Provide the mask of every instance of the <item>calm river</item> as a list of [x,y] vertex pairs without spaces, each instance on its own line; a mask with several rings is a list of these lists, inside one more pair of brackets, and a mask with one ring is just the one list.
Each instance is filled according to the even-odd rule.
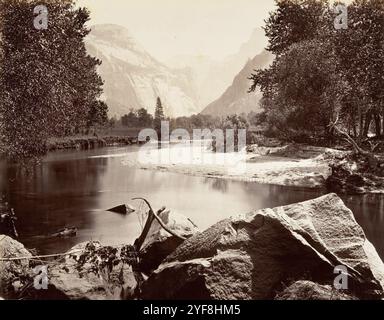
[[[49,154],[40,166],[36,167],[33,175],[27,176],[14,165],[0,162],[0,193],[6,194],[18,217],[17,228],[21,236],[20,240],[29,248],[37,248],[40,253],[53,253],[65,251],[77,243],[89,240],[99,240],[104,244],[118,244],[132,242],[138,235],[141,229],[138,217],[135,213],[124,216],[105,211],[107,209],[127,202],[137,206],[141,204],[130,199],[134,197],[146,197],[155,209],[165,206],[170,209],[181,213],[192,219],[202,230],[223,218],[261,208],[284,205],[310,199],[322,195],[320,191],[266,185],[244,182],[239,182],[136,169],[122,165],[122,155],[129,157],[134,155],[135,147],[125,148],[107,148],[88,151],[68,151]],[[384,259],[384,196],[376,195],[348,196],[342,197],[348,207],[354,211],[356,218],[379,253]],[[56,231],[65,226],[75,226],[79,229],[77,236],[72,238],[48,238],[41,236]]]

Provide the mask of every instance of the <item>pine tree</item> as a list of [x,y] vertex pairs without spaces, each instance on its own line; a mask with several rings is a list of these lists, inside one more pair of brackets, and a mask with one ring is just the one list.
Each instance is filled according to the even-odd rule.
[[158,135],[159,139],[161,139],[161,121],[163,121],[165,119],[164,112],[162,104],[160,97],[158,97],[157,100],[155,112],[154,121],[154,128],[156,131]]

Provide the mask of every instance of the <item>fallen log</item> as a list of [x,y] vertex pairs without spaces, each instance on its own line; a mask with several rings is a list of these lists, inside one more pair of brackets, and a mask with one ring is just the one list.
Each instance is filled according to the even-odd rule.
[[384,163],[384,161],[380,160],[379,158],[375,156],[374,151],[378,146],[380,144],[371,147],[372,151],[372,152],[365,150],[361,147],[359,145],[348,133],[338,128],[337,124],[339,120],[339,115],[337,115],[335,122],[334,122],[330,124],[330,128],[335,130],[338,133],[343,136],[346,141],[352,146],[356,154],[357,153],[366,158],[367,162],[368,163],[370,168],[373,173],[377,173],[381,168],[381,167]]

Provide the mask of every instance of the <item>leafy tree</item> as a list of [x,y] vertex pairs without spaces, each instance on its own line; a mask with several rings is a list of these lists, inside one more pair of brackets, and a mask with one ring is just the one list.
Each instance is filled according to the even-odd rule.
[[2,138],[4,152],[10,157],[19,160],[43,155],[46,151],[45,144],[49,137],[66,135],[74,129],[85,126],[90,112],[90,108],[94,108],[102,91],[102,80],[96,72],[96,68],[101,62],[87,54],[84,43],[84,37],[90,32],[84,25],[89,19],[89,13],[86,9],[76,8],[72,0],[52,0],[46,4],[49,15],[48,29],[39,30],[34,28],[33,21],[35,17],[33,11],[36,6],[42,4],[38,1],[4,0],[0,3],[1,39],[0,86],[0,134]]
[[338,98],[338,94],[341,90],[335,70],[335,58],[331,50],[319,41],[313,40],[292,45],[289,50],[278,58],[268,70],[257,71],[252,77],[255,85],[260,85],[264,94],[262,104],[266,112],[267,120],[272,128],[281,136],[288,138],[299,137],[301,133],[316,134],[327,134],[328,127],[334,116],[335,102]]
[[325,21],[329,16],[325,13],[329,12],[329,0],[276,0],[277,9],[269,15],[271,16],[266,20],[265,33],[269,40],[269,45],[267,49],[273,53],[279,55],[287,51],[291,45],[303,41],[315,38],[320,34]]
[[383,94],[384,80],[383,76],[384,70],[384,0],[356,0],[348,6],[348,29],[335,33],[332,39],[336,53],[339,59],[339,68],[338,72],[347,86],[345,93],[345,97],[342,102],[342,117],[348,128],[359,141],[363,140],[367,135],[373,120],[375,124],[375,131],[378,137],[383,134],[384,108],[384,92]]
[[121,122],[122,120],[122,125],[127,126],[133,128],[139,128],[152,127],[153,123],[153,117],[148,112],[145,108],[141,108],[138,110],[131,109],[129,113],[123,116],[122,115]]
[[[224,140],[225,148],[226,152],[228,152],[227,147],[231,145],[232,142],[234,147],[234,151],[239,151],[238,149],[239,135],[239,130],[242,129],[248,129],[249,125],[249,124],[245,116],[241,115],[233,114],[234,115],[229,115],[224,119],[223,119],[221,127],[226,130],[229,129],[233,129],[233,141],[231,141],[226,140],[231,136],[229,136],[225,135]],[[216,149],[216,145],[214,142],[214,150]],[[245,140],[244,143],[246,142]],[[232,140],[232,136],[231,139]]]
[[148,111],[144,108],[142,108],[137,111],[137,117],[138,125],[141,127],[151,127],[153,123],[153,119],[152,115],[148,113]]
[[356,0],[348,6],[348,29],[337,31],[334,27],[334,4],[318,0],[284,0],[277,2],[277,9],[266,22],[266,33],[269,38],[269,50],[276,54],[275,62],[267,69],[255,71],[251,78],[253,84],[250,91],[254,91],[258,85],[263,93],[262,104],[265,112],[266,120],[280,135],[290,138],[303,134],[311,137],[315,135],[325,135],[328,140],[333,137],[334,127],[329,126],[333,119],[338,118],[338,122],[360,141],[365,139],[373,120],[378,137],[383,133],[384,109],[383,79],[384,67],[384,0]]
[[89,128],[95,126],[103,126],[107,124],[108,122],[108,107],[106,103],[102,101],[95,101],[90,107],[88,114],[87,127]]
[[132,108],[129,113],[123,116],[121,120],[122,120],[122,125],[133,128],[133,127],[137,127],[138,123],[138,119],[136,111]]
[[109,128],[111,129],[115,127],[118,121],[117,120],[115,116],[113,116],[113,117],[109,119],[108,124]]
[[224,119],[222,127],[224,129],[232,129],[236,130],[241,129],[247,129],[249,126],[247,119],[243,116],[242,115],[232,114],[234,115],[229,115]]

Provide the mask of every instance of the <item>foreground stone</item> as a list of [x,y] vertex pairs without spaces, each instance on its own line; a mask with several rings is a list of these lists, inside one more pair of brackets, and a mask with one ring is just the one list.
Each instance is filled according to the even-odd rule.
[[[140,256],[141,260],[140,267],[141,272],[149,273],[158,267],[162,261],[178,247],[183,241],[183,240],[172,235],[162,228],[158,221],[154,219],[149,232],[145,240],[141,249]],[[189,238],[200,231],[194,223],[183,215],[168,210],[162,212],[159,216],[165,225],[172,231],[185,238]]]
[[313,200],[278,208],[261,210],[222,221],[203,232],[192,237],[179,246],[174,253],[170,255],[148,279],[142,287],[142,299],[273,299],[277,293],[282,291],[282,284],[292,280],[310,279],[318,283],[332,284],[336,276],[334,272],[335,266],[346,265],[349,276],[348,281],[349,291],[359,298],[379,298],[383,295],[384,266],[375,249],[366,238],[364,232],[356,222],[352,213],[334,193]]
[[309,281],[297,281],[286,288],[280,293],[275,297],[275,300],[356,300],[356,298],[352,296],[343,293],[333,287],[329,285],[322,285]]
[[72,248],[68,253],[77,252],[70,255],[64,256],[59,263],[49,261],[43,266],[48,266],[47,270],[48,282],[48,288],[36,290],[33,285],[34,278],[37,274],[34,269],[41,267],[37,263],[30,259],[32,257],[31,253],[26,250],[22,244],[6,236],[0,236],[0,258],[27,257],[27,259],[0,262],[0,295],[6,298],[15,299],[15,298],[32,299],[54,299],[93,300],[120,299],[132,296],[137,283],[131,267],[125,264],[120,263],[114,266],[108,277],[97,275],[91,269],[92,265],[85,265],[79,270],[77,260],[84,250],[87,243],[80,244]]
[[[15,287],[19,287],[20,279],[27,276],[29,272],[29,259],[21,259],[23,260],[0,261],[0,295],[6,297],[13,297],[17,291]],[[3,259],[19,257],[32,257],[31,253],[20,243],[12,238],[5,235],[0,235],[0,259]]]
[[[128,292],[133,291],[136,286],[136,282],[134,274],[130,266],[119,264],[114,267],[108,278],[103,277],[92,272],[88,266],[81,270],[76,268],[77,264],[76,258],[83,252],[80,251],[73,255],[64,257],[66,258],[62,263],[49,267],[48,272],[49,284],[49,288],[48,292],[42,291],[38,293],[42,298],[46,297],[53,298],[77,300],[95,300],[118,299],[123,298]],[[87,243],[86,242],[77,245],[67,252],[71,252],[84,249]]]

